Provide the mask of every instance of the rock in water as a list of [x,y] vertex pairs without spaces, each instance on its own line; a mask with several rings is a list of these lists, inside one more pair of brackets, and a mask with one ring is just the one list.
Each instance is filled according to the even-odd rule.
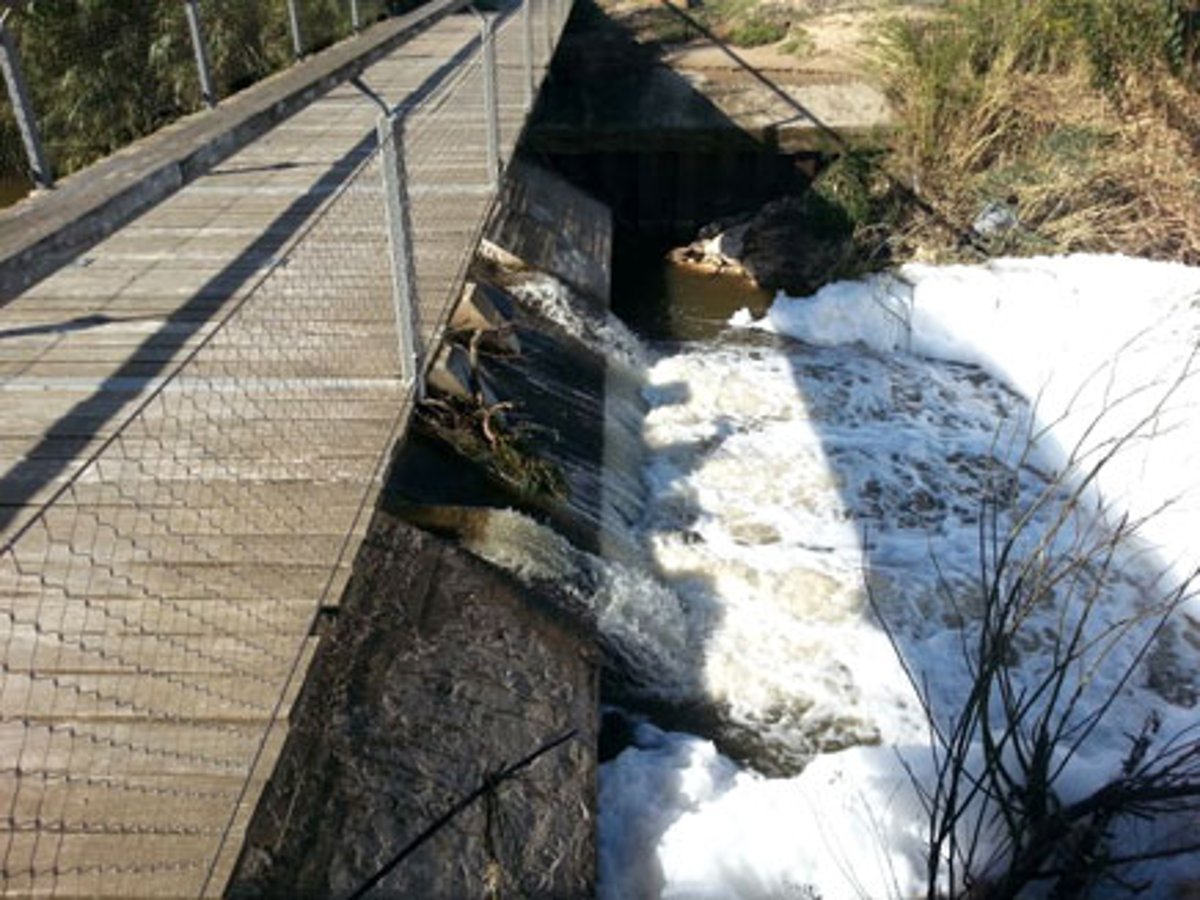
[[751,217],[706,227],[695,242],[671,252],[672,261],[706,270],[742,274],[765,290],[781,290],[793,296],[805,296],[813,293],[838,274],[852,251],[852,228],[848,220],[824,198],[813,191],[801,196],[784,198],[768,203]]

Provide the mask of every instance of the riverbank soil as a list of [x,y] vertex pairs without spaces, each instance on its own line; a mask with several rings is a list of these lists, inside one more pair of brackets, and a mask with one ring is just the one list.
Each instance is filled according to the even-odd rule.
[[738,66],[712,39],[700,34],[657,0],[599,0],[606,14],[656,53],[659,64],[686,82],[740,129],[782,148],[822,149],[814,119],[834,129],[853,149],[871,155],[873,207],[856,225],[875,231],[855,250],[866,271],[881,260],[891,264],[907,260],[976,262],[992,256],[1109,252],[1200,263],[1200,101],[1197,39],[1186,18],[1170,19],[1144,5],[1099,4],[1116,18],[1093,23],[1050,2],[1010,4],[833,0],[693,0],[687,12],[730,46],[739,57],[808,110],[807,118]]
[[[755,79],[715,43],[657,0],[591,0],[578,6],[560,55],[566,67],[586,77],[605,73],[604,83],[583,85],[590,98],[549,108],[546,120],[534,126],[534,140],[551,131],[564,143],[570,140],[572,128],[602,133],[610,144],[614,133],[638,131],[647,145],[658,146],[685,132],[694,144],[701,132],[734,129],[746,140],[784,152],[825,149],[821,124],[849,133],[867,134],[890,126],[888,104],[867,63],[869,39],[885,8],[895,14],[896,4],[883,2],[779,5],[743,3],[738,8],[718,8],[718,1],[687,9],[771,85]],[[730,29],[755,18],[758,9],[769,9],[790,23],[771,43],[744,46]],[[605,86],[630,77],[633,70],[641,70],[639,91],[612,91],[605,97]],[[777,88],[810,113],[803,114],[776,93]]]

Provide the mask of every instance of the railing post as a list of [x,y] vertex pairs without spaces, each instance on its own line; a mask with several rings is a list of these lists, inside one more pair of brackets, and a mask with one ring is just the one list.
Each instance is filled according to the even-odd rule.
[[350,0],[351,23],[353,32],[359,32],[362,27],[359,4],[359,0]]
[[217,104],[217,98],[212,78],[209,58],[198,6],[198,0],[184,0],[188,25],[193,45],[202,97],[205,104],[210,108],[214,108]]
[[413,248],[413,231],[411,222],[404,153],[404,114],[380,116],[377,126],[386,208],[393,287],[393,300],[401,373],[402,377],[413,386],[417,399],[424,394],[418,311],[418,295]]
[[524,107],[527,112],[532,108],[534,95],[533,36],[532,13],[532,0],[522,0],[522,37],[524,72]]
[[46,159],[40,135],[20,65],[17,49],[6,22],[13,7],[9,7],[0,16],[0,71],[3,75],[18,127],[29,161],[32,177],[36,185],[45,188],[53,187],[53,174]]
[[499,118],[497,84],[497,69],[495,45],[495,16],[485,12],[481,17],[481,37],[483,77],[484,111],[486,121],[487,141],[487,173],[493,188],[498,188],[501,174],[501,164],[499,144]]
[[289,18],[289,22],[293,45],[294,54],[297,60],[303,58],[304,54],[304,44],[301,26],[301,20],[298,5],[299,0],[287,0],[287,5]]

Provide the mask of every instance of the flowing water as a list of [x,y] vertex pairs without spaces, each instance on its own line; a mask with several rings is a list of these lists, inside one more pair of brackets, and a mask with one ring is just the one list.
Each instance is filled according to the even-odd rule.
[[715,338],[725,330],[729,317],[739,309],[745,309],[760,316],[770,305],[774,294],[748,282],[742,277],[726,272],[706,272],[692,266],[676,264],[666,260],[660,246],[652,242],[645,246],[626,246],[632,242],[628,239],[618,245],[619,254],[614,265],[613,310],[646,340],[698,341]]
[[[608,897],[808,897],[827,874],[796,866],[806,850],[794,847],[749,866],[761,847],[744,849],[736,872],[715,869],[698,882],[672,881],[668,829],[735,790],[752,771],[777,778],[776,785],[846,748],[924,746],[930,726],[920,693],[943,718],[961,703],[970,672],[965,649],[978,614],[980,537],[990,509],[1029,519],[1028,533],[1049,552],[1070,552],[1110,534],[1105,512],[1077,503],[1053,453],[1036,448],[1037,416],[1028,401],[978,366],[874,349],[862,344],[816,346],[725,324],[746,302],[764,309],[765,299],[730,282],[715,283],[691,305],[674,300],[674,315],[651,317],[654,342],[642,343],[614,318],[582,308],[563,286],[535,275],[513,293],[608,358],[608,426],[605,430],[603,513],[595,520],[610,551],[594,557],[517,512],[495,513],[466,539],[467,547],[530,580],[559,586],[592,615],[617,672],[614,695],[633,719],[699,732],[698,739],[638,725],[633,749],[605,767],[601,790],[601,895]],[[1121,552],[1117,566],[1081,575],[1065,589],[1107,598],[1088,634],[1122,636],[1104,645],[1102,654],[1132,667],[1145,630],[1122,626],[1124,612],[1149,603],[1160,572],[1138,555]],[[1078,691],[1121,695],[1110,721],[1096,729],[1096,745],[1112,748],[1138,727],[1148,705],[1170,700],[1186,715],[1198,692],[1195,669],[1167,653],[1136,688],[1095,670]],[[1061,607],[1033,608],[1009,663],[1038,678],[1068,622]],[[689,873],[713,843],[738,841],[728,833],[720,838],[680,838]],[[899,882],[861,877],[859,895],[874,896]],[[764,799],[744,828],[761,837]],[[888,858],[888,879],[900,878],[901,862]]]
[[[473,540],[478,552],[527,576],[560,582],[574,572],[578,591],[593,592],[603,629],[618,658],[635,661],[633,698],[704,708],[711,736],[762,771],[797,773],[815,752],[909,738],[923,728],[918,706],[885,634],[873,624],[866,587],[901,620],[918,625],[937,612],[938,579],[931,563],[936,533],[949,521],[972,521],[994,468],[983,466],[996,440],[996,416],[1017,417],[1020,404],[1009,391],[974,368],[882,358],[862,349],[816,348],[723,327],[744,296],[727,283],[688,313],[688,334],[701,322],[712,338],[638,345],[616,320],[584,330],[569,312],[565,290],[544,277],[536,286],[538,308],[609,355],[619,373],[641,372],[647,406],[641,426],[641,476],[647,493],[637,517],[622,516],[611,542],[637,547],[617,564],[568,552],[566,542],[526,520],[506,519]],[[962,559],[943,559],[943,573],[962,569]],[[635,456],[626,433],[623,464]],[[894,597],[904,582],[904,603]]]

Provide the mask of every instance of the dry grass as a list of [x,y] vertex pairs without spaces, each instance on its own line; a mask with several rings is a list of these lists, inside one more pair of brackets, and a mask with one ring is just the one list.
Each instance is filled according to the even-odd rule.
[[[1178,68],[1172,69],[1168,41],[1157,53],[1144,36],[1163,27],[1157,20],[1140,24],[1137,45],[1125,46],[1110,22],[1098,37],[1070,17],[1090,8],[1102,9],[1115,0],[1081,0],[1077,2],[992,0],[984,14],[979,0],[966,0],[931,20],[895,20],[884,29],[880,45],[883,74],[902,125],[891,162],[896,172],[953,223],[967,228],[986,203],[1000,201],[1014,209],[1022,226],[1000,239],[994,250],[1009,253],[1094,251],[1114,252],[1200,263],[1200,97]],[[914,212],[901,223],[898,255],[940,259],[960,255],[960,242],[944,224]],[[1165,7],[1159,4],[1140,13],[1153,18]]]

